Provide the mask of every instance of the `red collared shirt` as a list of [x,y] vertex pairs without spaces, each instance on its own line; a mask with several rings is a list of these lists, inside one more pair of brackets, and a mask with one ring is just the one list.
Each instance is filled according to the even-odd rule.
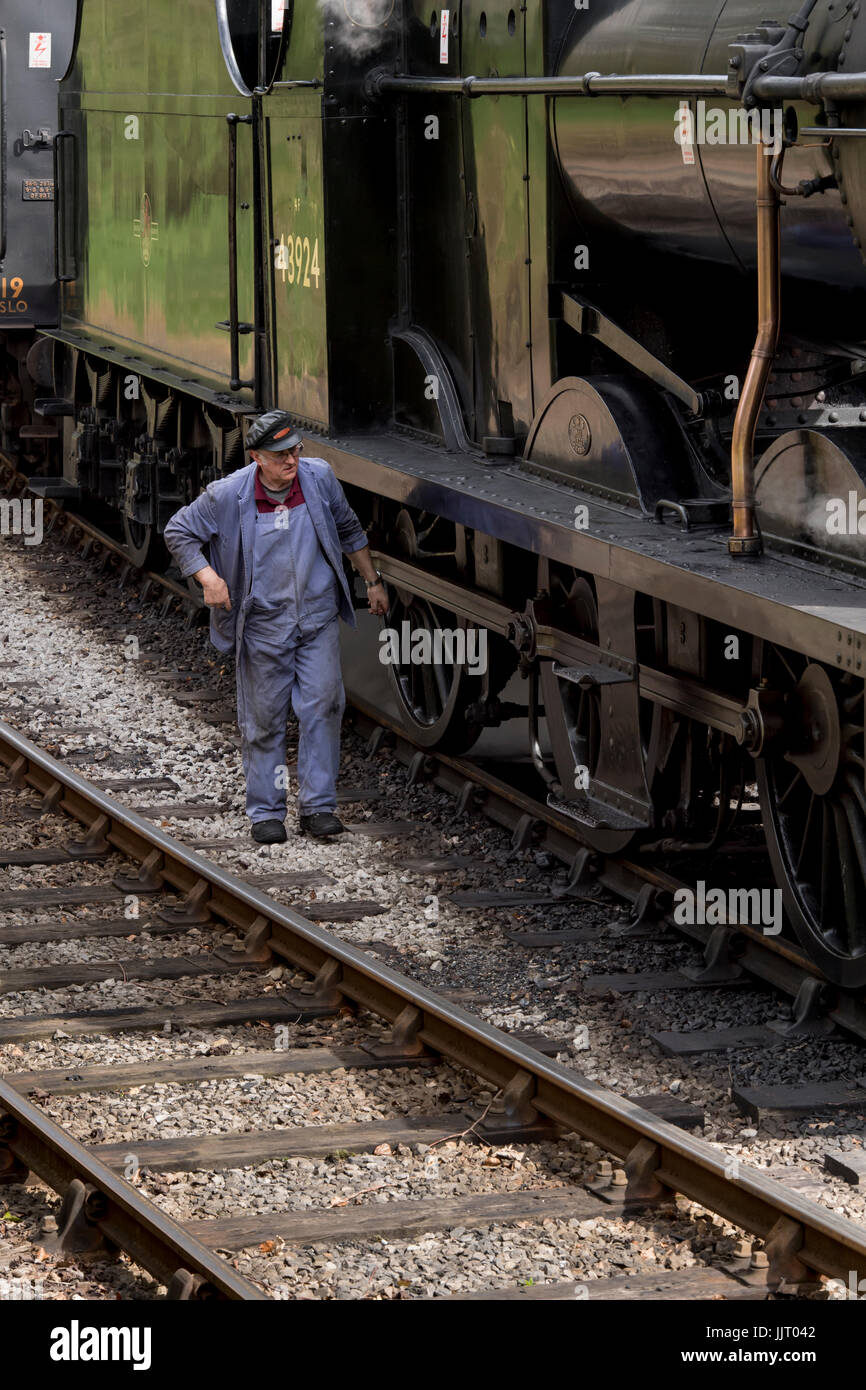
[[283,503],[276,502],[268,496],[261,479],[260,469],[257,468],[255,476],[255,498],[257,511],[267,513],[291,508],[306,504],[299,477],[296,472],[289,494]]

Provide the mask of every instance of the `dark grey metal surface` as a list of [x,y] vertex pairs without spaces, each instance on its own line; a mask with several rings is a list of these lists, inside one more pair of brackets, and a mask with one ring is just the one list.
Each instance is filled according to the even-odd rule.
[[[805,653],[836,668],[862,673],[866,664],[866,586],[787,557],[766,554],[759,564],[745,566],[729,558],[725,547],[726,529],[684,532],[674,525],[659,525],[634,512],[563,487],[544,486],[515,466],[484,466],[475,457],[455,455],[406,441],[363,437],[316,443],[316,451],[332,465],[342,481],[470,526],[530,552],[561,561],[729,624],[732,631],[746,631]],[[575,504],[586,504],[590,521],[586,530],[575,530]]]
[[[693,164],[687,165],[674,138],[678,102],[672,98],[648,97],[600,103],[588,109],[586,103],[557,98],[553,108],[552,132],[559,161],[577,211],[602,234],[614,226],[634,233],[659,251],[750,268],[754,267],[754,153],[751,145],[724,143],[695,145]],[[576,77],[591,71],[627,75],[658,72],[719,74],[727,70],[730,42],[763,19],[755,0],[595,0],[587,12],[575,12],[557,75]],[[820,197],[791,199],[783,210],[783,273],[812,281],[820,264],[822,282],[863,289],[862,263],[838,192],[832,189]],[[829,0],[819,0],[806,35],[804,73],[835,67],[848,30],[854,30],[853,44],[866,29],[866,14],[835,13]],[[789,151],[785,175],[791,184],[833,172],[829,150],[817,147]],[[780,103],[795,99],[803,87],[797,79],[765,78],[757,90]],[[814,124],[815,103],[797,103],[801,124]],[[712,92],[705,104],[726,111],[736,104]],[[859,83],[833,72],[828,80],[843,79],[855,93]]]
[[[59,312],[54,255],[54,225],[55,205],[53,141],[58,125],[57,84],[69,61],[76,16],[76,0],[4,0],[0,13],[3,49],[0,104],[0,151],[2,190],[0,241],[6,247],[0,263],[0,330],[57,323]],[[36,53],[37,32],[41,37],[40,47],[50,65],[42,68],[42,53]],[[24,281],[17,296],[12,288],[12,279]]]

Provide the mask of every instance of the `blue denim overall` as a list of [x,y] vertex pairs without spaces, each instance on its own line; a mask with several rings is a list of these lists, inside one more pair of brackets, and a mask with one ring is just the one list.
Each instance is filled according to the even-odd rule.
[[253,573],[249,592],[244,602],[237,656],[238,682],[238,714],[247,791],[246,809],[251,822],[286,818],[286,727],[290,702],[300,726],[298,761],[298,812],[302,815],[335,810],[341,724],[345,701],[340,664],[337,577],[321,548],[306,503],[288,509],[256,513]]

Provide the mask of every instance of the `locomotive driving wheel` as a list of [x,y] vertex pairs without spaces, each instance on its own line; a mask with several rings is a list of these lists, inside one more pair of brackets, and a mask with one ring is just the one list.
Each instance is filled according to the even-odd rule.
[[771,689],[780,691],[784,697],[783,738],[775,740],[755,763],[765,834],[774,873],[782,891],[786,913],[804,949],[832,982],[850,988],[866,984],[866,787],[864,783],[864,680],[849,673],[830,670],[798,654],[767,643],[758,654],[760,672]]
[[[488,635],[449,611],[406,589],[388,583],[389,611],[382,624],[394,634],[390,660],[385,662],[401,716],[415,741],[425,748],[436,748],[455,753],[466,751],[477,739],[483,726],[465,717],[469,705],[484,700],[490,688],[486,656]],[[443,519],[423,512],[415,516],[403,507],[386,530],[386,548],[393,554],[423,567],[429,565],[450,576],[456,564],[452,525]],[[461,651],[466,656],[486,657],[483,661],[460,659]],[[480,669],[473,675],[473,665]]]

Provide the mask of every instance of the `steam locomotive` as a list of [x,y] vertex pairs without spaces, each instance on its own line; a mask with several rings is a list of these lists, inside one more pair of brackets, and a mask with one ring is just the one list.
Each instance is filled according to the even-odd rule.
[[[111,508],[134,561],[158,564],[164,523],[210,481],[242,464],[245,424],[255,411],[279,404],[299,418],[310,451],[330,461],[366,525],[393,597],[391,623],[485,630],[488,667],[392,665],[402,718],[425,748],[467,748],[486,725],[518,717],[547,799],[598,852],[712,851],[725,844],[734,816],[756,801],[788,922],[823,978],[848,989],[866,983],[866,562],[866,433],[863,239],[866,234],[866,18],[856,0],[805,0],[792,17],[767,20],[756,0],[464,0],[439,10],[436,0],[188,0],[181,12],[166,0],[4,0],[0,46],[2,437],[38,493]],[[502,699],[519,671],[523,702]]]

